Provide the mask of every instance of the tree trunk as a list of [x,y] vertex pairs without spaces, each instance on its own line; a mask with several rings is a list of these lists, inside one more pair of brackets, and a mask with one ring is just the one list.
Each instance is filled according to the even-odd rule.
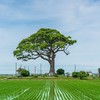
[[50,76],[55,74],[55,57],[53,53],[51,53],[51,59],[49,61],[50,67],[50,71],[49,72]]
[[49,73],[50,75],[54,75],[55,73],[55,66],[54,61],[50,61],[50,69]]

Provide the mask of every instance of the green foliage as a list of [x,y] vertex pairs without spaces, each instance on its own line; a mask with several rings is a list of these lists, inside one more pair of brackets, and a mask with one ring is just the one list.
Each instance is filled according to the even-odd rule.
[[72,76],[76,78],[79,77],[79,72],[74,72],[73,71]]
[[64,73],[64,69],[59,69],[56,71],[58,75],[63,75]]
[[34,78],[38,78],[40,75],[31,74],[31,77]]
[[83,78],[88,76],[88,73],[84,71],[80,71],[79,74],[80,79],[84,79]]
[[30,75],[29,71],[25,70],[22,70],[21,75],[25,77]]
[[20,76],[24,76],[25,77],[30,76],[30,72],[28,70],[21,68],[20,67],[17,71]]
[[78,78],[78,76],[81,80],[82,79],[86,77],[90,75],[88,73],[84,71],[79,71],[81,72],[74,72],[73,71],[72,76]]
[[67,37],[62,34],[58,31],[54,29],[44,28],[42,28],[39,30],[38,31],[27,38],[23,39],[19,44],[15,51],[13,52],[14,54],[14,56],[16,56],[18,60],[21,59],[25,61],[32,59],[36,59],[40,57],[44,59],[45,57],[47,61],[48,57],[49,59],[52,51],[55,53],[59,52],[57,51],[62,51],[66,52],[66,47],[70,45],[72,45],[77,41],[75,40],[71,40],[71,38],[72,37],[68,36]]

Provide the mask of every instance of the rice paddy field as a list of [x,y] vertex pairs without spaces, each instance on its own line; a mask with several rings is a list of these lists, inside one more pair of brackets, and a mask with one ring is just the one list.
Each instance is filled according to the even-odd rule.
[[58,79],[60,80],[54,79],[42,79],[40,80],[0,80],[0,100],[100,100],[100,80],[74,80]]

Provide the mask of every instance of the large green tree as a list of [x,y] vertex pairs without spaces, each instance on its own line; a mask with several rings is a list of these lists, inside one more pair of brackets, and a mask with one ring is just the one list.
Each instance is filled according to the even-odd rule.
[[74,44],[76,41],[77,40],[72,40],[70,36],[67,36],[67,37],[62,34],[58,31],[54,29],[44,28],[39,29],[38,31],[27,38],[23,39],[18,45],[15,51],[14,52],[14,57],[15,55],[18,60],[23,59],[21,60],[27,61],[31,59],[36,59],[40,57],[41,58],[49,62],[50,66],[50,75],[53,75],[55,72],[55,61],[56,53],[60,51],[62,51],[67,55],[70,53],[67,50],[69,46]]

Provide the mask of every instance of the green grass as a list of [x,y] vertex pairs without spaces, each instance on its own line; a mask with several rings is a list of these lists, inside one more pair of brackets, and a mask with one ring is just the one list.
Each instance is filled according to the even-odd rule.
[[45,79],[47,80],[41,79],[43,80],[0,80],[0,100],[100,100],[100,80],[68,80],[62,79],[56,80],[58,79],[50,79],[52,80]]

